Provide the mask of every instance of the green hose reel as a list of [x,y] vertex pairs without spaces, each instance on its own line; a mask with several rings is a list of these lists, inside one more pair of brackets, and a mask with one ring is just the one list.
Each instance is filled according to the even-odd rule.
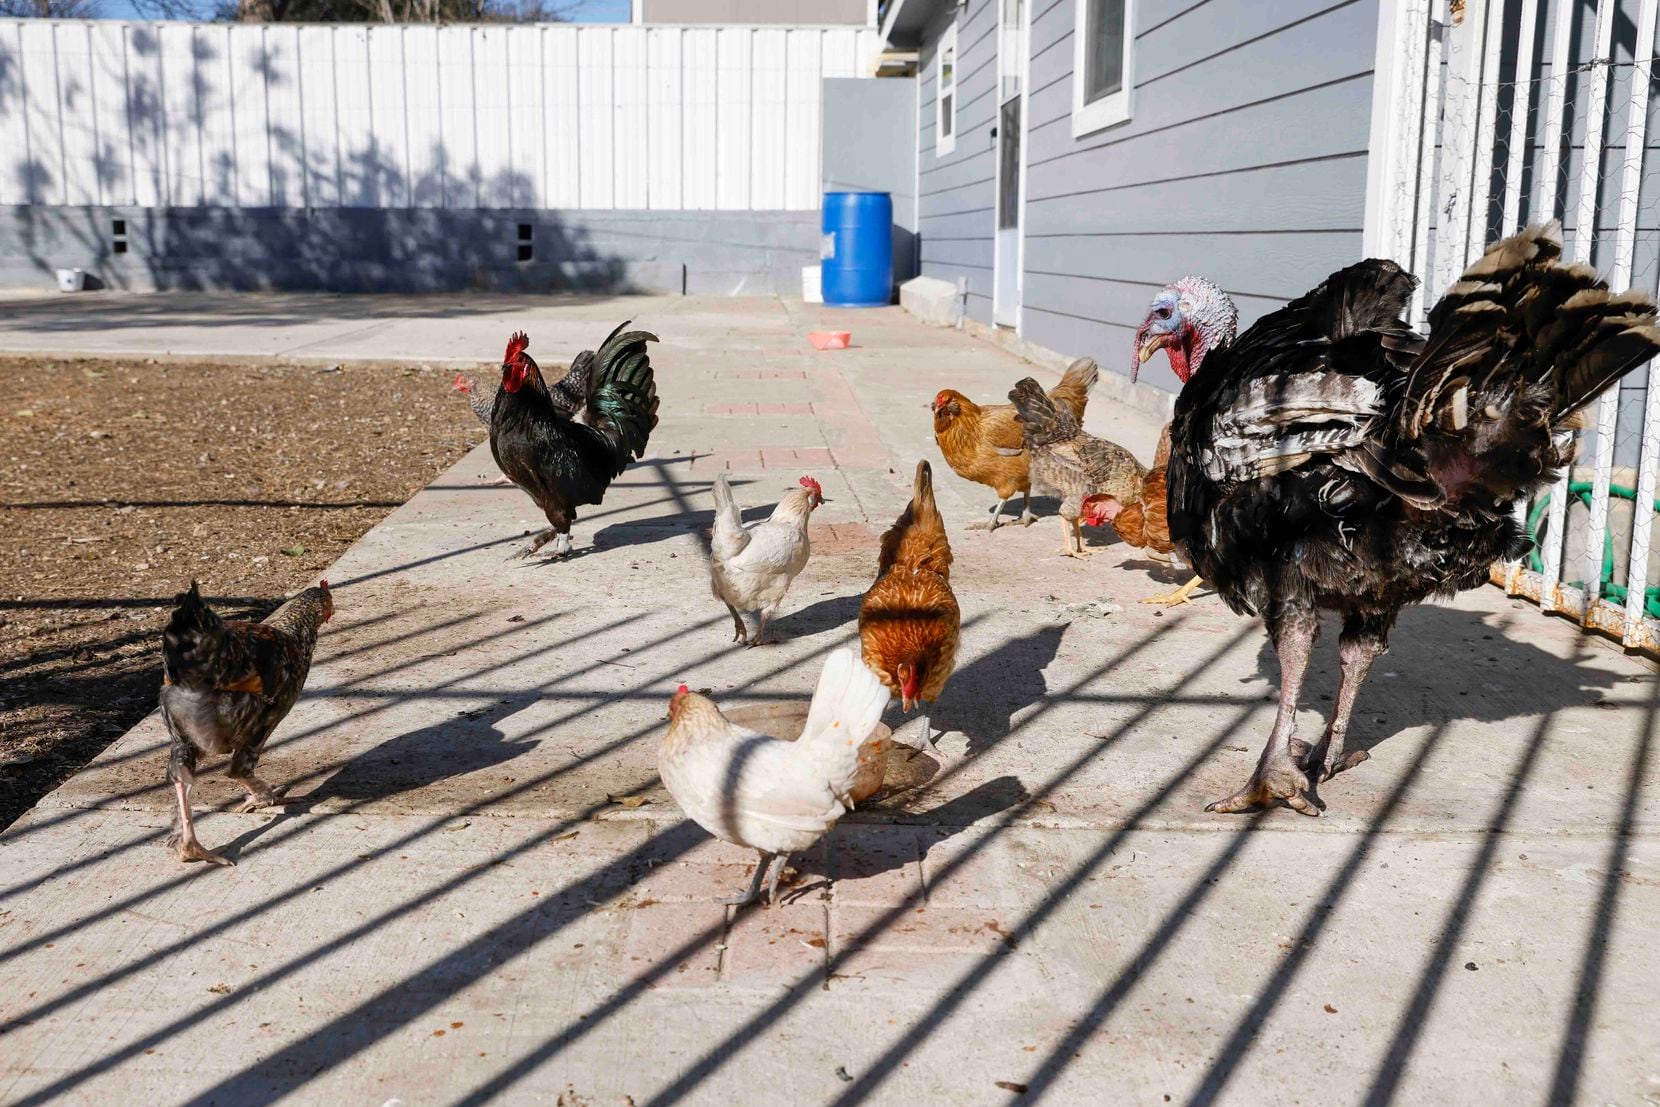
[[[1600,593],[1616,604],[1625,604],[1628,593],[1626,586],[1614,582],[1614,552],[1611,532],[1605,529]],[[1526,557],[1528,567],[1535,572],[1543,572],[1543,564],[1538,552],[1540,520],[1550,504],[1550,494],[1546,493],[1531,509],[1527,518],[1527,531],[1533,545]],[[1660,585],[1645,588],[1645,611],[1648,616],[1660,619]],[[1593,484],[1589,482],[1573,482],[1568,485],[1568,494],[1579,497],[1585,507],[1590,508],[1593,492]],[[1636,491],[1624,486],[1611,484],[1608,489],[1611,496],[1635,502]],[[1570,586],[1584,588],[1584,581],[1572,581]],[[1660,513],[1660,501],[1655,501],[1655,510]]]

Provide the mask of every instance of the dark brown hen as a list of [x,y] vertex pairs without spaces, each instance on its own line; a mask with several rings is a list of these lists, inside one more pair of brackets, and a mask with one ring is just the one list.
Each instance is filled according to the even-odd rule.
[[175,792],[177,815],[168,843],[181,861],[198,860],[228,866],[231,861],[202,847],[194,828],[190,797],[199,755],[231,756],[227,774],[248,793],[242,811],[280,804],[284,789],[266,784],[254,771],[268,738],[293,706],[307,678],[320,626],[333,615],[332,597],[326,581],[295,596],[262,622],[224,621],[203,601],[195,581],[188,592],[176,596],[176,607],[163,634],[164,681],[159,704],[172,741],[167,776]]
[[[1483,583],[1494,560],[1519,555],[1526,541],[1512,511],[1517,498],[1545,485],[1569,459],[1570,417],[1660,347],[1652,302],[1639,292],[1611,293],[1592,268],[1562,262],[1559,229],[1532,228],[1491,247],[1432,309],[1427,341],[1404,320],[1417,281],[1393,262],[1371,259],[1338,272],[1313,291],[1259,320],[1233,343],[1211,347],[1200,303],[1226,302],[1219,289],[1191,279],[1160,292],[1138,336],[1140,357],[1164,347],[1186,385],[1176,404],[1168,469],[1170,533],[1179,551],[1237,612],[1261,612],[1283,670],[1279,713],[1256,769],[1244,787],[1209,808],[1233,812],[1283,801],[1305,814],[1318,813],[1308,775],[1324,779],[1365,759],[1365,752],[1344,754],[1346,732],[1357,693],[1402,607]],[[1330,724],[1316,747],[1292,738],[1298,695],[1322,608],[1342,614],[1341,681]]]

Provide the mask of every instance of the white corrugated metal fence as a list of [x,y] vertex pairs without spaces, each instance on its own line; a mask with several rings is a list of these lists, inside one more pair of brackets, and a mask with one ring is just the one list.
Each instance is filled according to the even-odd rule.
[[821,78],[859,76],[878,47],[875,31],[853,28],[667,27],[539,25],[269,25],[0,20],[0,204],[187,206],[812,210],[818,206]]

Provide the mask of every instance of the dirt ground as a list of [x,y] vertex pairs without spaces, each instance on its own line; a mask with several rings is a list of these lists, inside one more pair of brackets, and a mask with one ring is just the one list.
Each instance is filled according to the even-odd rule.
[[422,366],[312,366],[260,363],[0,358],[0,686],[0,829],[6,826],[152,709],[160,683],[159,636],[176,594],[196,578],[215,607],[229,617],[263,617],[288,593],[309,584],[358,537],[482,439],[484,432],[461,397],[447,387],[454,371]]

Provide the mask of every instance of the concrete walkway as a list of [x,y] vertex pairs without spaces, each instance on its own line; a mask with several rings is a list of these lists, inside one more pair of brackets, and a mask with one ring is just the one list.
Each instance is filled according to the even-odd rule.
[[[1274,664],[1259,628],[1210,598],[1173,612],[1135,602],[1173,579],[1103,532],[1089,564],[1059,558],[1060,523],[972,532],[991,496],[949,475],[932,444],[927,402],[941,386],[996,398],[1031,367],[955,332],[925,329],[893,310],[846,314],[766,300],[105,296],[0,304],[0,349],[491,360],[516,326],[546,361],[561,360],[628,316],[654,331],[663,417],[651,451],[574,530],[579,555],[556,566],[502,561],[537,517],[517,490],[488,487],[489,450],[478,449],[361,540],[333,570],[339,614],[325,631],[309,687],[261,767],[303,801],[284,814],[207,813],[199,829],[237,868],[180,867],[165,852],[164,731],[152,716],[0,838],[0,1101],[112,1103],[978,1103],[1447,1102],[1660,1102],[1660,803],[1653,735],[1660,691],[1653,668],[1489,588],[1407,614],[1362,700],[1352,738],[1373,760],[1326,786],[1327,816],[1216,817],[1201,810],[1247,775],[1272,714]],[[936,714],[947,756],[897,765],[898,792],[858,813],[797,865],[789,902],[736,914],[711,902],[743,881],[752,858],[684,823],[654,777],[667,697],[682,679],[732,707],[806,697],[825,652],[850,640],[880,533],[903,505],[916,458],[934,458],[957,557],[964,654]],[[711,520],[708,487],[723,466],[753,508],[812,472],[832,499],[815,519],[814,558],[791,592],[777,647],[741,651],[708,588],[698,531]],[[1142,416],[1096,404],[1088,424],[1148,456],[1157,428]],[[1310,682],[1302,730],[1316,735],[1334,688],[1335,643],[1327,637]],[[829,321],[853,326],[855,349],[821,355],[802,336]],[[234,788],[210,775],[198,804],[228,809]]]

